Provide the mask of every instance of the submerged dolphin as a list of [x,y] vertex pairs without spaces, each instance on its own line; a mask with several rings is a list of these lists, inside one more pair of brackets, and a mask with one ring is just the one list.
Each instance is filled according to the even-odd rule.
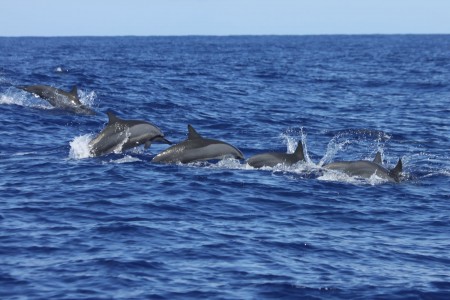
[[82,104],[78,96],[78,91],[75,85],[69,93],[60,89],[49,86],[41,85],[35,85],[33,86],[19,86],[17,87],[23,90],[32,93],[46,100],[53,106],[57,108],[65,110],[70,111],[77,114],[94,115],[96,113],[91,109]]
[[171,144],[164,136],[160,129],[151,123],[139,120],[124,120],[119,118],[112,112],[108,111],[107,113],[109,120],[107,125],[89,144],[90,151],[93,156],[98,156],[108,154],[115,151],[120,152],[144,144],[146,149],[150,147],[152,142],[159,142]]
[[240,150],[231,145],[221,141],[217,140],[203,138],[200,134],[198,134],[192,126],[188,124],[188,138],[184,141],[170,147],[153,158],[152,162],[163,163],[187,163],[204,160],[220,159],[229,156],[239,159],[243,159],[244,156]]
[[261,168],[265,166],[269,167],[273,167],[279,164],[283,164],[289,166],[294,164],[300,161],[305,161],[303,146],[301,141],[299,141],[295,152],[290,154],[286,153],[273,152],[271,153],[264,153],[253,156],[248,159],[247,162],[249,165],[255,168]]
[[391,182],[400,182],[400,174],[402,171],[402,162],[400,158],[398,162],[394,169],[390,170],[387,169],[382,166],[382,161],[380,152],[377,153],[373,161],[360,160],[354,161],[343,161],[333,162],[324,166],[325,169],[341,171],[351,176],[356,176],[366,178],[370,178],[374,174],[382,178]]

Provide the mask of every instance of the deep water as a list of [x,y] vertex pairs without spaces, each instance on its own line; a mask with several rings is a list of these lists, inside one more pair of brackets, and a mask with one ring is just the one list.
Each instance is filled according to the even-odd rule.
[[[450,35],[389,36],[151,37],[0,38],[0,299],[450,299]],[[236,159],[178,165],[159,165],[150,161],[168,145],[158,144],[95,158],[89,155],[87,143],[106,125],[108,108],[123,118],[146,120],[159,126],[171,142],[185,140],[189,123],[205,137],[223,140],[237,147],[248,157],[267,151],[292,152],[300,139],[306,145],[307,163],[257,170]],[[403,180],[396,185],[375,176],[363,179],[321,169],[323,164],[338,160],[372,160],[378,150],[382,153],[385,166],[392,169],[400,157],[404,164]],[[47,102],[15,87],[38,84],[50,85],[66,90],[77,84],[82,102],[99,113],[95,116],[82,116],[52,108]]]

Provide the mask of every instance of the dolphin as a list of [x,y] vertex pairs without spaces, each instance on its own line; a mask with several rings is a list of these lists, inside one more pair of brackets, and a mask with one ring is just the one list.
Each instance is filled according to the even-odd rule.
[[63,90],[49,86],[41,85],[35,85],[31,86],[18,86],[17,88],[21,89],[28,92],[32,93],[37,96],[46,100],[53,106],[57,108],[72,112],[78,114],[90,115],[94,115],[96,113],[94,111],[81,103],[78,95],[78,91],[77,86],[74,86],[70,92],[67,92]]
[[114,152],[120,152],[144,144],[146,150],[150,147],[152,142],[158,142],[172,144],[172,143],[165,139],[164,135],[160,129],[151,123],[139,120],[125,120],[118,118],[113,112],[109,111],[107,113],[109,121],[105,128],[89,143],[89,148],[92,156],[96,156],[105,155]]
[[246,162],[251,166],[255,168],[261,168],[265,166],[269,167],[273,167],[279,164],[283,164],[289,166],[294,164],[300,161],[305,161],[303,146],[301,141],[299,141],[296,149],[294,153],[288,154],[289,153],[272,152],[259,154],[251,157]]
[[326,169],[331,170],[335,170],[343,172],[351,176],[356,176],[366,178],[370,178],[374,174],[390,182],[400,182],[400,174],[402,171],[402,161],[403,160],[399,159],[397,165],[393,169],[389,170],[382,166],[382,161],[380,152],[377,153],[373,161],[362,160],[350,161],[341,161],[333,162],[329,164],[322,166]]
[[229,156],[239,159],[244,159],[244,156],[240,150],[230,144],[217,140],[203,138],[191,125],[188,125],[188,138],[182,142],[172,146],[155,156],[152,161],[158,163],[188,163],[197,161],[219,159]]

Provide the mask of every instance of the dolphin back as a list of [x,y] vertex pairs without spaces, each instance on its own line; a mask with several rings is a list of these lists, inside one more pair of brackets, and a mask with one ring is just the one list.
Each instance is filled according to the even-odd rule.
[[303,146],[301,141],[299,141],[296,149],[293,154],[275,152],[271,153],[265,153],[259,154],[249,158],[246,163],[255,168],[269,167],[273,167],[279,164],[284,164],[289,166],[294,164],[300,161],[305,161]]
[[203,138],[191,125],[188,125],[188,138],[184,141],[178,144],[172,146],[155,156],[152,161],[158,163],[188,163],[197,161],[201,161],[219,159],[229,156],[239,159],[243,159],[244,157],[243,153],[235,147],[223,141]]
[[51,86],[41,85],[34,85],[30,86],[18,86],[16,87],[25,91],[32,93],[43,99],[48,101],[51,105],[57,108],[72,112],[78,114],[91,115],[95,115],[95,112],[93,110],[82,104],[78,96],[78,90],[76,85],[68,92]]
[[250,157],[247,161],[247,163],[251,166],[255,168],[269,167],[273,167],[279,164],[287,164],[287,162],[288,154],[280,153],[263,153]]

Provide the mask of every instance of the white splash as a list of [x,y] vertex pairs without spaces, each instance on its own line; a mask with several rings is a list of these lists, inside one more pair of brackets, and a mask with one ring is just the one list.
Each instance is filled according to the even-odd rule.
[[290,153],[294,153],[298,145],[298,142],[301,141],[303,145],[304,156],[305,158],[305,162],[299,162],[304,165],[305,163],[311,165],[315,165],[310,158],[308,153],[307,140],[307,135],[304,131],[302,126],[300,129],[288,129],[287,132],[280,135],[281,138],[284,139],[287,146],[287,153],[292,154]]
[[339,171],[331,170],[324,170],[324,174],[316,179],[323,181],[339,182],[348,183],[356,185],[366,185],[368,184],[372,186],[382,184],[389,181],[378,176],[374,173],[370,178],[364,178],[356,176],[351,176]]
[[248,166],[249,168],[248,164],[242,164],[239,160],[234,158],[228,157],[229,158],[225,158],[217,162],[217,164],[213,164],[212,167],[214,168],[233,169],[247,169]]
[[16,152],[18,153],[14,153],[13,156],[21,156],[34,155],[38,153],[36,152]]
[[0,104],[5,104],[9,105],[14,104],[23,106],[23,99],[13,97],[9,95],[2,94],[1,96],[0,94]]
[[50,109],[53,107],[47,102],[37,97],[30,96],[30,94],[25,92],[12,90],[13,89],[8,89],[5,94],[0,94],[0,104],[11,105],[17,105],[27,107],[46,109]]
[[343,141],[338,142],[337,140],[333,138],[329,143],[327,146],[327,149],[325,154],[318,164],[318,165],[322,166],[326,163],[328,163],[335,157],[338,152],[344,149],[348,145],[352,143],[349,139],[347,139]]
[[59,73],[65,73],[69,72],[69,70],[64,68],[60,66],[56,67],[54,70],[54,72]]
[[91,108],[92,106],[93,108],[94,103],[97,98],[95,91],[87,92],[88,91],[78,90],[78,93],[80,98],[80,102],[84,105]]
[[140,159],[129,155],[127,155],[119,159],[114,160],[110,160],[109,163],[121,164],[128,163],[138,162],[141,161]]
[[92,156],[90,152],[89,142],[92,140],[93,136],[89,134],[85,134],[87,135],[82,135],[74,138],[70,143],[70,147],[69,158],[77,160],[87,158]]

